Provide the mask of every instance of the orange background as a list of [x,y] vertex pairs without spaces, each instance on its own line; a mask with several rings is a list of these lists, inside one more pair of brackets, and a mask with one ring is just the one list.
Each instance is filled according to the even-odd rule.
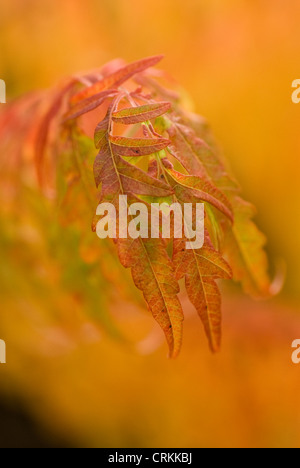
[[[188,311],[183,353],[177,362],[165,360],[165,348],[161,346],[153,353],[139,355],[108,339],[104,334],[81,332],[86,324],[75,318],[72,331],[54,323],[55,329],[48,329],[48,322],[41,318],[42,333],[33,333],[30,319],[15,323],[5,319],[8,347],[11,339],[13,351],[10,363],[0,369],[0,391],[9,406],[21,401],[27,411],[39,424],[73,444],[116,446],[300,446],[299,368],[291,363],[291,342],[300,336],[299,300],[300,254],[299,246],[300,212],[299,179],[299,128],[300,105],[291,103],[292,81],[300,77],[298,61],[300,53],[300,5],[298,0],[152,0],[10,0],[0,0],[0,77],[6,81],[9,100],[33,89],[50,86],[63,76],[98,66],[116,57],[131,61],[150,55],[162,53],[166,56],[161,66],[188,91],[196,111],[207,118],[243,189],[244,195],[258,207],[258,224],[268,237],[268,251],[274,264],[285,262],[288,276],[281,296],[267,303],[255,303],[232,291],[225,294],[223,351],[218,357],[209,355],[200,322]],[[140,340],[152,327],[152,319],[137,310],[124,310],[115,312],[124,329],[135,328],[132,337]],[[50,351],[54,346],[60,350],[57,356]],[[13,296],[8,307],[14,308]]]

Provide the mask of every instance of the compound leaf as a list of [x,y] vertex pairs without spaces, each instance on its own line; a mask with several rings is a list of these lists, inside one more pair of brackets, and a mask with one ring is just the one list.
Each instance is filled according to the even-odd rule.
[[[205,240],[202,248],[197,248],[183,236],[179,239],[173,236],[167,241],[161,238],[162,229],[154,239],[150,236],[152,217],[148,217],[148,236],[126,239],[119,235],[115,240],[119,259],[108,239],[100,246],[104,256],[103,265],[99,266],[105,289],[111,281],[110,265],[106,268],[106,258],[117,270],[120,264],[130,269],[135,287],[141,290],[151,312],[165,334],[171,357],[178,356],[182,340],[183,312],[178,296],[180,279],[184,279],[188,296],[202,320],[211,350],[218,351],[221,340],[221,296],[216,280],[233,278],[241,282],[246,292],[257,297],[270,295],[271,291],[267,257],[264,250],[265,239],[253,222],[254,208],[240,197],[239,189],[214,143],[202,118],[182,110],[178,93],[164,87],[149,73],[142,73],[159,62],[163,56],[154,56],[123,66],[117,61],[99,71],[69,79],[60,86],[19,101],[1,112],[0,127],[1,143],[12,171],[36,189],[29,165],[34,162],[39,181],[47,194],[49,203],[55,199],[55,206],[60,207],[59,223],[88,229],[92,215],[92,230],[96,232],[96,212],[98,201],[113,203],[119,221],[119,199],[122,194],[127,201],[127,210],[132,202],[143,203],[149,209],[150,203],[170,205],[176,202],[181,205],[205,202]],[[85,128],[80,128],[77,118],[102,106],[108,107],[105,117],[95,126],[94,115],[88,116],[79,123]],[[125,100],[129,103],[125,108],[120,105]],[[94,131],[94,138],[95,154],[91,136]],[[78,86],[85,86],[78,93]],[[25,168],[24,176],[19,174]],[[18,193],[17,189],[8,193]],[[84,261],[80,258],[80,268]],[[88,253],[91,258],[91,246]]]

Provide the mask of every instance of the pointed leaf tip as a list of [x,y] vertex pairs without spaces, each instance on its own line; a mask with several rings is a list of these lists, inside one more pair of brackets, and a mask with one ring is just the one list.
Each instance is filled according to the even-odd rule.
[[115,153],[121,156],[136,156],[134,157],[149,155],[158,152],[162,150],[170,144],[169,140],[162,138],[130,138],[110,135],[109,138]]
[[118,87],[124,83],[133,76],[138,73],[140,73],[153,66],[154,66],[162,60],[163,56],[158,54],[157,56],[153,56],[128,64],[107,76],[98,81],[91,86],[84,89],[73,96],[72,101],[75,105],[78,102],[88,98],[103,91],[111,88]]
[[166,113],[170,109],[171,105],[169,102],[158,102],[156,103],[143,105],[141,106],[125,108],[118,111],[113,114],[112,118],[114,122],[128,125],[133,124],[144,122],[148,120],[151,120]]

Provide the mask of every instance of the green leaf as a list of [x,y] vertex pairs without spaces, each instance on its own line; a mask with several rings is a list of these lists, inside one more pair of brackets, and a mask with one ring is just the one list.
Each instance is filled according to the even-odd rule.
[[245,292],[250,295],[259,298],[271,295],[271,285],[268,273],[268,260],[264,248],[266,242],[266,238],[258,229],[252,220],[256,210],[252,205],[236,196],[232,200],[235,221],[232,229],[227,229],[224,234],[225,240],[224,252],[227,256],[232,267],[235,279],[241,282]]

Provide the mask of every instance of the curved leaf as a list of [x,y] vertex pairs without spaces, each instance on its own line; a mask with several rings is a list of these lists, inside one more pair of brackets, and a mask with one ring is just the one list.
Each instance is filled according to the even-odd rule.
[[77,118],[82,115],[86,113],[90,112],[98,107],[104,103],[107,98],[112,97],[117,94],[117,90],[106,90],[88,98],[81,101],[74,105],[64,116],[64,121],[66,121]]
[[161,239],[143,239],[139,238],[134,240],[130,239],[118,239],[118,250],[120,259],[124,267],[131,268],[133,279],[136,286],[142,291],[146,301],[154,317],[164,332],[169,346],[169,351],[170,357],[176,357],[180,351],[182,340],[182,330],[183,314],[181,305],[177,296],[179,292],[179,287],[174,275],[174,269]]
[[197,250],[187,250],[185,247],[185,239],[174,239],[174,247],[173,260],[175,268],[175,272],[177,280],[185,277],[186,289],[190,300],[196,309],[203,323],[206,334],[208,338],[211,350],[215,352],[219,350],[221,342],[221,295],[215,280],[218,279],[232,279],[232,273],[230,267],[222,257],[213,247],[207,235],[206,236],[204,248]]
[[115,87],[116,88],[125,82],[130,78],[136,74],[141,72],[155,65],[162,60],[163,56],[159,55],[140,60],[132,63],[121,68],[115,72],[111,74],[100,80],[91,86],[87,88],[73,96],[72,102],[75,103],[99,93],[107,89]]
[[269,296],[271,293],[271,285],[268,273],[268,261],[267,256],[263,248],[266,243],[266,238],[258,229],[252,220],[255,213],[255,209],[252,205],[238,197],[234,197],[232,200],[234,212],[234,224],[231,231],[229,228],[225,233],[225,244],[224,249],[232,267],[235,279],[241,282],[246,293],[255,297]]
[[169,169],[168,174],[171,179],[171,184],[175,191],[177,198],[184,203],[197,203],[199,200],[207,202],[215,207],[229,218],[233,223],[233,213],[231,205],[225,195],[210,183],[196,176],[185,175],[171,169]]
[[170,109],[171,105],[169,102],[157,102],[159,103],[148,104],[141,106],[125,108],[113,113],[112,118],[116,123],[127,124],[125,125],[140,123],[149,120],[153,119],[166,113]]
[[149,155],[160,151],[168,146],[170,142],[169,140],[162,138],[130,138],[119,136],[114,136],[110,135],[109,138],[113,149],[116,154],[124,156],[140,156]]

